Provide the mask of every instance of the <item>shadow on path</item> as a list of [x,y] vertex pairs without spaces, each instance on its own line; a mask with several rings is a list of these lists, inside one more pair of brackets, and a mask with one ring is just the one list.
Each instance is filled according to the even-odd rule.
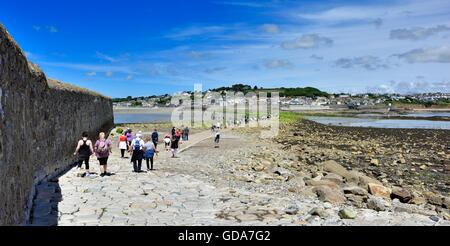
[[61,188],[58,182],[58,177],[54,178],[49,181],[39,183],[36,187],[36,191],[35,196],[33,200],[33,206],[30,215],[30,219],[29,226],[58,226],[58,205],[62,200]]

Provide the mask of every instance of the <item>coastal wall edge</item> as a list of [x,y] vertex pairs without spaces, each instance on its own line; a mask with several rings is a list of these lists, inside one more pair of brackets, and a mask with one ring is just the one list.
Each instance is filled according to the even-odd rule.
[[54,177],[70,168],[76,160],[73,154],[78,139],[85,130],[94,140],[100,131],[108,133],[114,127],[112,102],[110,98],[98,94],[75,86],[48,79],[38,66],[29,62],[23,52],[5,28],[0,23],[0,225],[19,225],[27,222],[32,200],[34,196],[34,187],[40,182]]

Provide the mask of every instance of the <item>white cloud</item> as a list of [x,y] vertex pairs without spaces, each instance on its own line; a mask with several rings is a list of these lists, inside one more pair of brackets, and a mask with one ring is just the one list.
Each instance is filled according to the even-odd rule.
[[362,57],[348,58],[341,58],[337,60],[334,62],[335,66],[342,68],[348,69],[349,68],[355,68],[359,67],[368,70],[386,69],[390,67],[380,59],[380,58],[372,56],[360,56]]
[[97,75],[98,74],[94,71],[86,73],[87,76],[92,77]]
[[372,9],[362,6],[345,6],[343,7],[339,7],[326,10],[321,12],[311,13],[304,13],[298,14],[299,18],[317,21],[334,21],[332,22],[338,21],[359,20],[363,20],[368,19],[372,17],[380,15],[380,10],[374,8]]
[[265,62],[265,64],[264,64],[266,68],[271,69],[285,68],[289,69],[293,67],[293,65],[290,61],[286,60],[278,59],[273,59]]
[[[105,62],[97,61],[97,64],[52,63],[53,66],[80,70],[84,73],[95,71],[101,76],[109,71],[113,72],[115,79],[123,81],[129,73],[134,75],[133,82],[140,83],[176,83],[183,85],[200,81],[212,86],[234,81],[256,81],[262,86],[276,86],[282,80],[284,86],[299,86],[297,81],[308,81],[305,86],[310,85],[330,91],[337,90],[347,91],[351,89],[363,91],[367,86],[376,86],[382,81],[414,81],[418,74],[425,76],[428,81],[438,81],[450,78],[450,71],[446,67],[447,63],[423,63],[432,60],[445,61],[445,56],[438,58],[417,58],[418,53],[429,53],[429,47],[441,47],[448,40],[437,38],[424,39],[419,42],[400,42],[389,39],[390,31],[400,29],[410,30],[414,27],[433,27],[447,23],[449,1],[428,1],[424,3],[408,0],[402,0],[393,2],[373,3],[355,8],[351,6],[331,7],[340,11],[328,12],[330,4],[319,3],[294,3],[275,9],[253,9],[250,17],[265,14],[263,19],[255,18],[253,23],[243,23],[225,24],[220,20],[200,26],[195,23],[186,23],[158,37],[170,47],[165,50],[156,50],[152,47],[134,56],[126,63],[118,56],[101,54],[96,56]],[[312,16],[307,21],[283,14],[288,12]],[[409,62],[396,67],[394,63],[400,60],[388,56],[403,53],[397,57]],[[328,16],[316,18],[311,15],[319,15],[326,12]],[[264,23],[277,23],[277,26],[263,26]],[[332,62],[341,59],[338,66]],[[420,48],[419,52],[408,52]],[[313,48],[327,47],[325,50]]]
[[211,68],[208,68],[204,70],[204,72],[210,74],[222,71],[227,69],[227,67],[215,67]]
[[376,28],[380,28],[384,23],[383,19],[379,18],[378,18],[374,20],[373,23],[374,24]]
[[130,74],[126,77],[126,81],[127,79],[129,81],[134,79],[134,76]]
[[294,40],[283,42],[280,46],[284,49],[290,50],[295,49],[307,49],[316,48],[322,46],[329,46],[333,44],[333,40],[329,38],[325,37],[322,37],[317,34],[306,34]]
[[113,77],[114,73],[111,71],[107,71],[105,74],[106,77]]
[[46,27],[48,31],[48,32],[53,33],[57,33],[59,30],[54,26],[48,26]]
[[25,51],[25,55],[27,58],[28,59],[33,59],[37,58],[37,56],[31,52],[27,51]]
[[33,28],[35,31],[40,32],[42,29],[42,31],[46,31],[50,33],[55,33],[59,32],[58,28],[54,26],[50,25],[52,26],[47,26],[43,27],[43,26],[34,25]]
[[105,65],[97,64],[83,64],[75,63],[53,62],[39,62],[39,65],[53,67],[69,69],[78,70],[86,72],[90,72],[95,71],[98,73],[102,73],[111,72],[118,73],[135,74],[134,69],[133,67],[128,65],[118,66]]
[[210,58],[212,57],[212,54],[208,52],[201,52],[195,51],[191,51],[187,53],[188,56],[193,59],[197,59]]
[[107,61],[112,63],[117,61],[117,59],[107,55],[100,52],[96,52],[97,59],[98,57],[99,59]]
[[450,31],[450,27],[443,25],[439,25],[435,27],[426,28],[420,27],[415,27],[408,29],[402,28],[404,29],[396,29],[391,31],[390,34],[390,38],[392,39],[405,40],[418,40],[425,39],[431,36],[444,32]]
[[388,93],[396,93],[408,95],[417,93],[438,92],[450,92],[450,81],[436,82],[418,81],[408,82],[402,81],[400,82],[392,81],[388,84],[382,84],[378,86],[374,87],[370,87],[366,88],[366,92],[371,92],[383,94]]
[[309,12],[301,11],[300,15],[297,10],[290,10],[293,15],[301,19],[319,22],[326,22],[333,23],[353,21],[371,21],[379,19],[388,20],[400,19],[405,17],[412,18],[417,18],[435,15],[448,14],[448,10],[450,7],[450,2],[445,0],[431,0],[427,1],[415,0],[408,0],[404,1],[394,1],[390,3],[376,5],[372,4],[364,5],[355,5],[339,6],[315,12]]
[[445,45],[440,47],[434,48],[429,48],[415,49],[402,54],[401,54],[394,55],[398,57],[398,58],[406,60],[409,63],[450,63],[450,46]]
[[227,28],[229,27],[221,26],[191,26],[191,27],[180,29],[174,31],[170,34],[166,36],[166,37],[177,40],[180,40],[207,35],[215,35],[220,34],[229,29]]
[[319,56],[319,55],[314,54],[310,56],[311,59],[320,60],[324,60],[324,57],[323,56]]
[[265,24],[261,26],[261,28],[265,33],[272,34],[278,34],[280,31],[280,29],[278,25],[274,24]]

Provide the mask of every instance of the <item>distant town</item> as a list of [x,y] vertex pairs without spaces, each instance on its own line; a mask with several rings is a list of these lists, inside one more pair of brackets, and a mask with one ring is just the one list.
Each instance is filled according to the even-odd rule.
[[[346,108],[355,109],[369,107],[386,106],[400,104],[408,104],[423,105],[424,107],[439,106],[450,106],[450,93],[440,93],[442,92],[405,95],[397,94],[374,94],[370,93],[362,94],[331,94],[312,87],[298,88],[260,88],[241,84],[237,84],[230,87],[223,87],[203,92],[203,94],[210,92],[218,92],[223,94],[227,91],[242,92],[246,93],[251,92],[271,92],[276,91],[280,92],[280,102],[281,107],[294,109],[299,107],[315,109],[328,108]],[[152,108],[175,107],[172,103],[172,95],[157,95],[145,97],[137,97],[117,98],[113,99],[113,105],[117,108],[130,108],[134,107],[147,108]],[[204,106],[218,105],[214,100],[204,100]],[[181,92],[174,95],[192,96],[194,92]],[[226,103],[229,104],[236,104],[243,103],[230,98]]]

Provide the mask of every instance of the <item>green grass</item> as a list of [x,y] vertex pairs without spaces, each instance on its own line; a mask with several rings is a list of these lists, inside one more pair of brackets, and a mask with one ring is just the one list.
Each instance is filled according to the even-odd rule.
[[280,123],[293,123],[298,121],[302,119],[302,115],[300,113],[292,112],[280,112]]

